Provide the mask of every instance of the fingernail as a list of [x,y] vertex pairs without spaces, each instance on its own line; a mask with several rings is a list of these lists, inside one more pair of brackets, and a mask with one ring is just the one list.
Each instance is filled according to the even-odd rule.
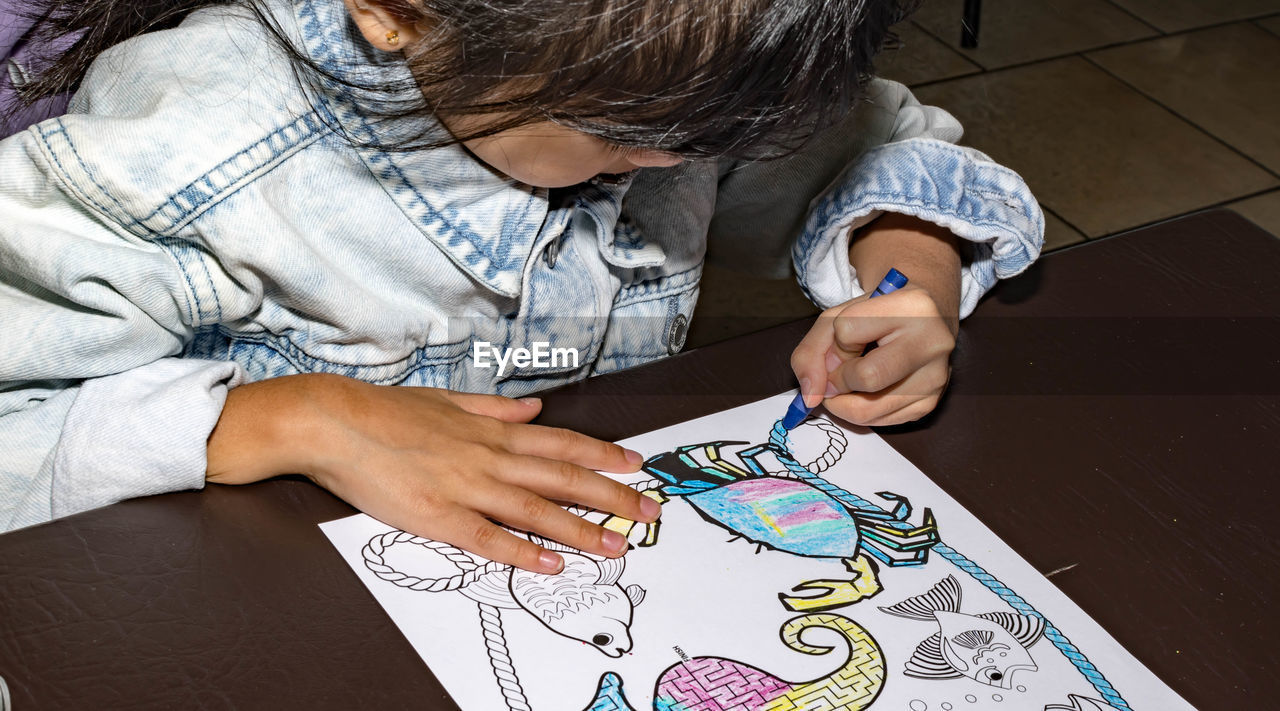
[[842,364],[842,360],[834,353],[829,351],[826,356],[825,363],[827,372],[829,373],[835,370]]
[[544,571],[549,574],[557,574],[562,571],[564,564],[563,558],[556,553],[544,549],[539,555],[539,562]]
[[521,398],[518,401],[527,406],[535,407],[541,404],[541,399],[537,397],[527,397]]
[[633,450],[624,448],[626,458],[629,463],[634,466],[639,466],[644,460],[643,455]]
[[613,552],[621,552],[626,548],[627,542],[625,537],[615,531],[609,530],[605,530],[601,537],[603,545],[606,550]]
[[800,382],[800,390],[804,404],[808,408],[812,409],[822,402],[822,396],[811,389],[811,380],[808,378],[802,378]]
[[836,396],[838,392],[834,384],[830,382],[828,382],[824,397],[828,398]]
[[656,501],[646,496],[642,498],[640,509],[644,517],[650,519],[657,519],[661,514],[661,505]]

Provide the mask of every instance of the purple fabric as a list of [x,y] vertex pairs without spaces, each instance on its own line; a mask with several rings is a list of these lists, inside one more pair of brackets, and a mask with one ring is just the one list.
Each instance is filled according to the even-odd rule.
[[32,23],[29,19],[16,14],[12,3],[6,0],[0,2],[0,56],[7,59],[23,34],[29,29]]
[[[47,50],[42,46],[28,42],[24,36],[34,23],[16,11],[16,0],[0,0],[0,139],[16,133],[37,122],[65,112],[71,94],[66,93],[42,99],[13,113],[9,113],[18,103],[14,79],[20,75],[17,67],[24,67],[27,71],[38,70],[38,60]],[[66,51],[79,37],[79,33],[59,38],[49,46],[56,52]]]

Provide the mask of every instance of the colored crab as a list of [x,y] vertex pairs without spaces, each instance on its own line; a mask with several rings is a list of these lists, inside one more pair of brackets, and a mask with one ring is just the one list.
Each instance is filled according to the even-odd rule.
[[[798,464],[786,449],[774,443],[751,445],[745,442],[718,441],[681,447],[649,458],[642,468],[664,484],[645,493],[661,501],[680,496],[708,521],[756,545],[801,556],[842,560],[855,579],[806,581],[794,589],[826,592],[815,598],[780,596],[785,606],[796,611],[829,610],[869,597],[879,591],[878,567],[867,555],[888,566],[917,565],[925,563],[929,549],[940,540],[931,510],[925,509],[921,526],[907,524],[912,508],[906,499],[884,491],[877,495],[893,504],[889,511],[844,491]],[[628,533],[633,523],[620,520],[605,525]],[[656,544],[657,528],[651,528],[641,546]],[[776,473],[768,470],[770,460],[783,466]]]

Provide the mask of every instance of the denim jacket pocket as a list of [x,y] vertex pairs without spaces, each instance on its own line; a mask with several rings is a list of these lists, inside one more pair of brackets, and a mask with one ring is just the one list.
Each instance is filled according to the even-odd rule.
[[684,347],[699,291],[702,263],[684,271],[623,285],[617,295],[609,321],[609,327],[593,373],[598,374],[628,368],[677,353]]

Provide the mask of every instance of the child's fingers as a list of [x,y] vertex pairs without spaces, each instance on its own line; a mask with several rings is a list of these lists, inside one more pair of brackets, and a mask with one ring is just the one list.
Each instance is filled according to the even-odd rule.
[[939,319],[937,307],[928,293],[923,290],[908,287],[875,299],[868,299],[847,304],[835,317],[833,327],[835,344],[844,351],[855,354],[860,353],[868,343],[877,342],[883,347],[886,343],[885,339],[896,331],[912,330],[913,320],[918,319],[923,322]]
[[883,415],[900,409],[910,404],[913,399],[906,396],[897,396],[884,393],[850,393],[826,399],[823,404],[827,411],[845,421],[864,426],[869,426]]
[[820,404],[827,389],[827,354],[834,342],[834,314],[840,307],[829,310],[820,315],[815,323],[792,353],[790,364],[800,385],[800,390],[807,408]]
[[[872,393],[855,392],[826,399],[825,406],[831,413],[847,421],[866,426],[896,424],[917,419],[933,409],[946,385],[949,370],[945,365],[931,366],[912,373],[894,386]],[[922,411],[917,414],[914,408],[918,405]]]
[[539,495],[517,486],[496,486],[487,491],[481,492],[476,502],[478,511],[517,529],[527,531],[560,542],[578,550],[608,557],[619,557],[625,553],[628,545],[625,538],[616,532],[607,530],[570,513]]
[[496,562],[508,564],[533,572],[548,574],[556,574],[563,570],[564,562],[563,557],[536,544],[514,535],[475,512],[467,511],[455,514],[451,519],[441,524],[441,528],[450,531],[449,542],[470,552]]
[[496,478],[549,499],[574,503],[637,521],[653,522],[661,515],[661,507],[657,502],[633,489],[587,468],[563,461],[533,457],[519,457],[500,467]]
[[827,375],[837,393],[861,392],[874,393],[884,391],[905,379],[939,357],[939,349],[943,346],[932,347],[927,343],[916,343],[921,339],[904,338],[876,348],[866,355],[845,360]]
[[473,414],[491,417],[508,423],[525,423],[537,416],[541,409],[541,399],[532,397],[516,399],[495,395],[464,393],[440,390],[444,397],[462,409]]
[[920,419],[927,415],[935,409],[940,399],[940,394],[928,397],[914,400],[900,408],[866,423],[867,426],[878,427],[897,425],[915,421]]
[[566,429],[535,425],[508,428],[508,450],[514,453],[568,462],[593,470],[628,473],[637,471],[643,462],[643,455],[615,444],[594,438]]

